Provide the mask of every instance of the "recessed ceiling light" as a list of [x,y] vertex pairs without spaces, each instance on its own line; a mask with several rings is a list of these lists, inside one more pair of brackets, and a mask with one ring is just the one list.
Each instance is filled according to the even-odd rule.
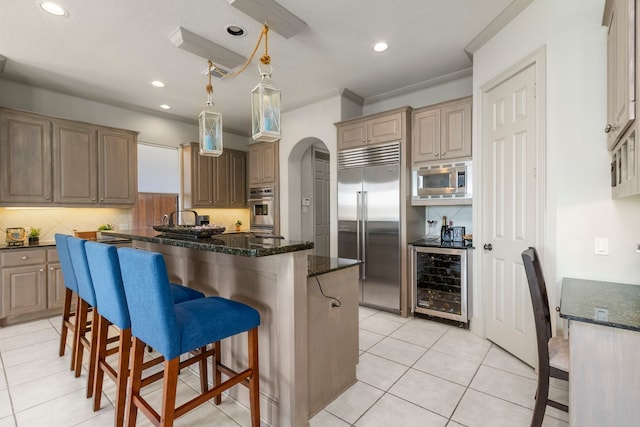
[[155,80],[150,83],[155,87],[161,88],[166,86],[165,85],[162,81],[157,80]]
[[161,106],[160,104],[160,108],[164,109],[165,110],[169,110],[171,107],[170,106],[166,104],[162,104]]
[[230,25],[226,27],[226,30],[228,34],[234,37],[241,37],[245,35],[246,33],[245,29],[243,27],[235,25]]
[[59,5],[55,3],[47,1],[41,1],[43,2],[38,2],[41,8],[45,11],[51,14],[58,16],[68,16],[68,12],[63,8]]
[[386,50],[387,50],[388,46],[385,42],[379,42],[374,45],[373,50],[377,52],[382,52]]

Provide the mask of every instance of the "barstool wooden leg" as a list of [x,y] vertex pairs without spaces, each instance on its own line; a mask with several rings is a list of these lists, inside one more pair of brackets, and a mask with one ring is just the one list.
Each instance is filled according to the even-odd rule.
[[164,375],[163,394],[160,425],[164,427],[173,427],[175,416],[175,404],[176,400],[178,376],[179,372],[180,356],[165,362]]
[[[101,317],[96,309],[94,309],[93,314],[90,344],[89,355],[88,377],[87,382],[87,390],[86,397],[89,398],[93,397],[95,375],[96,369],[96,355],[98,343],[98,332],[96,324]],[[105,326],[105,328],[108,333],[108,326]],[[105,347],[106,345],[106,341],[107,337],[105,337]]]
[[127,388],[127,406],[126,425],[129,427],[135,427],[137,415],[137,407],[136,403],[140,396],[140,392],[142,380],[143,361],[145,344],[139,338],[134,338],[132,353],[132,365],[130,371],[130,376]]
[[[70,321],[71,313],[71,305],[73,293],[72,289],[66,288],[65,293],[65,299],[63,309],[62,322],[60,343],[59,350],[59,356],[63,356],[65,352],[66,346],[66,342],[68,330],[68,322]],[[72,354],[72,364],[74,359]],[[70,368],[73,369],[73,366]]]
[[[203,357],[199,363],[200,375],[200,379],[201,393],[204,394],[208,389],[208,379],[207,358]],[[200,348],[200,353],[204,355],[207,351],[207,347],[205,346]]]
[[[213,369],[212,376],[213,374],[214,385],[213,383],[214,388],[219,386],[222,382],[221,373],[219,367],[221,363],[221,350],[220,341],[216,341],[213,345],[215,350],[215,354],[213,356]],[[218,406],[221,402],[221,396],[219,393],[214,399],[214,403]]]
[[129,375],[129,365],[132,339],[130,327],[120,331],[119,348],[119,358],[117,376],[116,404],[114,422],[115,420],[115,427],[119,427],[124,425],[127,391],[127,382]]
[[76,350],[74,366],[75,366],[75,377],[81,376],[83,352],[84,348],[82,340],[86,333],[87,325],[88,303],[82,299],[78,297],[78,307],[76,311],[76,322],[74,342],[74,346]]
[[101,404],[102,390],[103,384],[104,372],[102,366],[106,358],[108,328],[109,324],[108,320],[101,316],[99,316],[94,323],[96,325],[95,330],[98,339],[96,351],[96,359],[93,392],[93,411],[99,411]]
[[249,390],[250,406],[252,427],[260,427],[260,416],[259,371],[258,348],[258,328],[254,328],[248,331],[248,359],[249,367],[252,371],[252,374],[249,380]]

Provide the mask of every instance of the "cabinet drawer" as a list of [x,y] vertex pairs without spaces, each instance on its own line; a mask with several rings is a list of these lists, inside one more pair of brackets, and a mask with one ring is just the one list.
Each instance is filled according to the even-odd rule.
[[46,263],[46,254],[45,250],[5,250],[0,253],[0,265],[3,267],[18,266],[38,264],[42,264]]

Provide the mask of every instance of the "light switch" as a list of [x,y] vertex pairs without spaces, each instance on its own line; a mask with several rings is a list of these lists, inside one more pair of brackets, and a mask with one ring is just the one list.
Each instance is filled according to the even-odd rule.
[[608,310],[607,308],[595,307],[594,310],[594,319],[597,321],[607,322],[608,320]]
[[609,255],[608,242],[608,238],[596,238],[594,239],[595,243],[595,254],[598,255]]
[[302,206],[310,206],[311,204],[311,199],[309,198],[302,198]]

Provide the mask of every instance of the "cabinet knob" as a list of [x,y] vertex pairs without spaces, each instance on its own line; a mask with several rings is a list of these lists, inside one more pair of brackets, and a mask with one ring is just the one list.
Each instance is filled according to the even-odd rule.
[[605,133],[609,133],[615,130],[615,127],[610,124],[607,124],[604,130]]
[[50,267],[50,271],[54,271],[55,270],[54,267]]
[[435,152],[434,155],[434,157],[438,157],[439,155],[439,153]]
[[50,196],[48,195],[44,197],[46,198],[44,199],[49,200],[50,198]]
[[447,153],[443,151],[442,153],[441,151],[441,156],[443,156]]
[[40,268],[42,269],[39,269],[40,272],[44,272],[44,269]]
[[93,198],[90,200],[95,201],[96,201],[96,198]]
[[100,198],[100,201],[104,201],[104,198]]
[[22,260],[26,260],[29,258],[26,256],[22,256]]

